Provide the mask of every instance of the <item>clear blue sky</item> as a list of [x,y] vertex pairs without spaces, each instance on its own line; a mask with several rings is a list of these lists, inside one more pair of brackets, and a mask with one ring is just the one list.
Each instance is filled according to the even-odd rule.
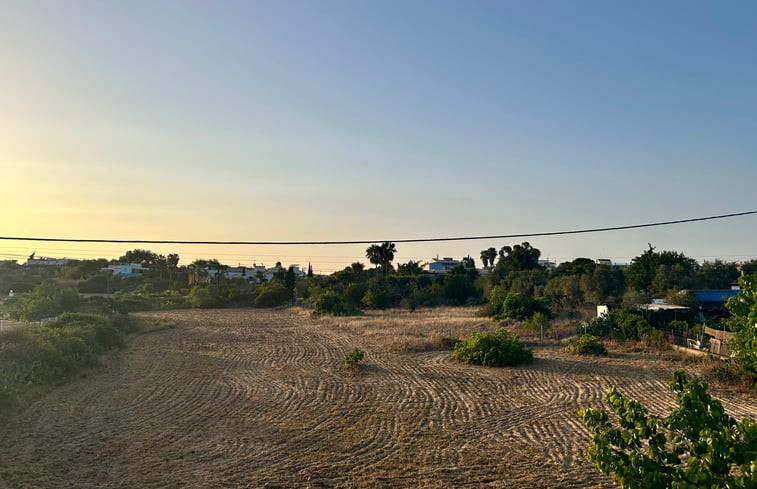
[[[639,223],[757,209],[757,1],[628,2],[331,2],[31,2],[1,1],[0,6],[0,173],[2,235],[209,240],[291,240],[387,239],[528,232]],[[651,244],[701,259],[757,257],[757,216],[719,222],[567,238],[531,239],[546,257],[564,260],[579,256],[630,259]],[[365,257],[361,246],[322,248],[174,248],[186,259],[216,256],[224,262],[313,262],[317,270],[330,271]],[[120,255],[129,246],[39,245],[2,241],[0,257],[37,253],[76,257]],[[399,246],[400,260],[471,254],[512,241]]]

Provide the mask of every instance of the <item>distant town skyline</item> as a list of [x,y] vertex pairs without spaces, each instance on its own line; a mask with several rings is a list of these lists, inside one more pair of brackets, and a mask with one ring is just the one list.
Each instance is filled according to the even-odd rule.
[[[0,193],[0,235],[85,238],[252,241],[392,239],[541,232],[691,218],[757,209],[757,36],[757,2],[536,2],[381,2],[373,4],[338,1],[226,2],[17,2],[0,0],[0,28],[6,40],[0,48]],[[541,250],[543,258],[559,262],[581,257],[627,262],[651,245],[698,259],[736,261],[757,258],[757,216],[601,234],[525,239]],[[24,259],[30,254],[73,258],[116,257],[139,246],[160,253],[177,252],[185,264],[199,258],[216,258],[227,264],[311,263],[318,273],[328,273],[365,258],[365,246],[220,247],[0,242],[0,259]],[[397,262],[470,255],[480,264],[479,251],[524,240],[398,244]]]

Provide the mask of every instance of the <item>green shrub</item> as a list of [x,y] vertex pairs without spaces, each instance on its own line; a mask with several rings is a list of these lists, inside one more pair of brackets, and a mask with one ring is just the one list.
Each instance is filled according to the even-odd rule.
[[254,303],[255,307],[260,308],[269,308],[276,307],[288,304],[293,300],[292,291],[287,288],[284,284],[277,280],[275,280],[260,286],[259,291]]
[[361,310],[357,308],[349,302],[344,300],[341,296],[330,290],[318,294],[313,303],[314,308],[313,313],[316,315],[329,314],[335,316],[351,316],[364,314]]
[[192,307],[199,308],[211,308],[217,305],[219,300],[213,285],[197,285],[192,288],[189,293],[189,302]]
[[675,394],[675,405],[665,417],[653,415],[639,402],[625,397],[613,387],[604,398],[615,413],[612,419],[605,410],[585,409],[578,412],[592,434],[588,457],[602,474],[609,475],[624,489],[681,488],[753,488],[757,485],[757,423],[747,418],[740,422],[728,415],[720,402],[712,398],[707,391],[707,385],[695,379],[688,379],[683,370],[676,370],[669,385]]
[[672,320],[667,323],[667,328],[678,333],[684,333],[688,331],[690,326],[688,322],[681,320]]
[[536,312],[532,317],[525,322],[525,327],[535,334],[540,335],[549,330],[551,325],[549,318],[540,312]]
[[579,338],[574,338],[570,340],[567,350],[571,353],[579,355],[606,355],[607,351],[604,345],[601,341],[599,337],[591,335],[583,335]]
[[362,304],[366,307],[372,309],[384,309],[390,306],[390,296],[388,290],[383,284],[377,283],[371,283],[362,299]]
[[144,311],[153,309],[153,303],[149,298],[131,293],[125,294],[120,293],[113,296],[113,300],[114,308],[118,313],[125,314],[129,312]]
[[42,319],[54,317],[64,312],[76,311],[82,301],[77,291],[70,287],[63,286],[52,280],[48,280],[39,285],[29,292],[19,295],[8,301],[8,311],[12,318],[28,321],[37,321]]
[[508,293],[503,301],[501,314],[495,317],[495,319],[509,318],[522,321],[531,318],[534,314],[538,312],[549,318],[552,314],[546,302],[520,293]]
[[64,313],[57,319],[38,327],[33,327],[0,334],[0,399],[12,399],[15,394],[23,390],[26,386],[61,380],[82,368],[94,366],[99,355],[110,349],[123,346],[123,335],[140,329],[139,321],[125,316],[117,315],[108,316],[95,314],[75,313]]
[[114,275],[108,272],[104,272],[87,278],[81,281],[77,284],[77,288],[80,293],[111,293],[119,290],[121,279],[119,275]]
[[582,323],[577,329],[578,334],[585,334],[600,337],[607,337],[613,332],[613,322],[609,315],[599,317],[593,318],[587,322]]
[[359,308],[366,293],[368,288],[366,283],[354,283],[347,285],[344,293],[341,297],[344,301],[350,304],[356,308]]
[[638,341],[646,336],[651,335],[654,330],[650,324],[637,312],[626,308],[622,308],[611,311],[610,316],[614,324],[615,332],[619,340]]
[[640,339],[641,343],[648,348],[665,349],[670,349],[670,344],[667,338],[663,332],[659,330],[655,329],[651,329],[643,333]]
[[346,354],[344,359],[343,364],[348,367],[353,367],[357,365],[364,358],[365,352],[356,347],[352,352]]
[[493,334],[472,333],[467,340],[458,342],[454,348],[453,359],[475,365],[494,366],[511,366],[533,362],[533,355],[531,350],[525,347],[518,337],[501,328]]

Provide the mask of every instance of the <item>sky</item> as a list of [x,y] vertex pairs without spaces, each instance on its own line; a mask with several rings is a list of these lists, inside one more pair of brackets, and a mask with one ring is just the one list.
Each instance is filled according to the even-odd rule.
[[[377,240],[543,232],[654,222],[757,210],[757,1],[609,1],[318,1],[174,2],[30,1],[0,0],[0,236],[73,238],[252,241]],[[699,260],[757,258],[757,215],[724,220],[610,233],[528,239],[547,258],[560,262],[583,256],[628,262],[649,246],[682,252]],[[180,254],[183,264],[198,258],[216,258],[227,264],[311,263],[317,272],[328,273],[365,258],[365,245],[317,246],[221,246],[33,243],[0,239],[0,257],[23,260],[30,254],[69,258],[116,257],[135,247]],[[397,262],[480,254],[481,249],[515,244],[517,239],[398,245]]]

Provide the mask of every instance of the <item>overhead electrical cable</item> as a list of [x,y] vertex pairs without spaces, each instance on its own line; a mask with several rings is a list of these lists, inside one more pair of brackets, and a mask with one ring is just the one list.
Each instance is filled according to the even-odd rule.
[[757,210],[711,216],[649,223],[629,225],[546,232],[505,234],[497,235],[398,239],[323,241],[202,241],[168,240],[126,239],[94,239],[0,236],[0,240],[47,242],[85,243],[116,243],[139,244],[214,245],[274,245],[278,246],[291,245],[359,245],[385,242],[402,243],[412,243],[458,241],[506,239],[582,234],[624,230],[664,226],[670,225],[715,220],[757,214]]

